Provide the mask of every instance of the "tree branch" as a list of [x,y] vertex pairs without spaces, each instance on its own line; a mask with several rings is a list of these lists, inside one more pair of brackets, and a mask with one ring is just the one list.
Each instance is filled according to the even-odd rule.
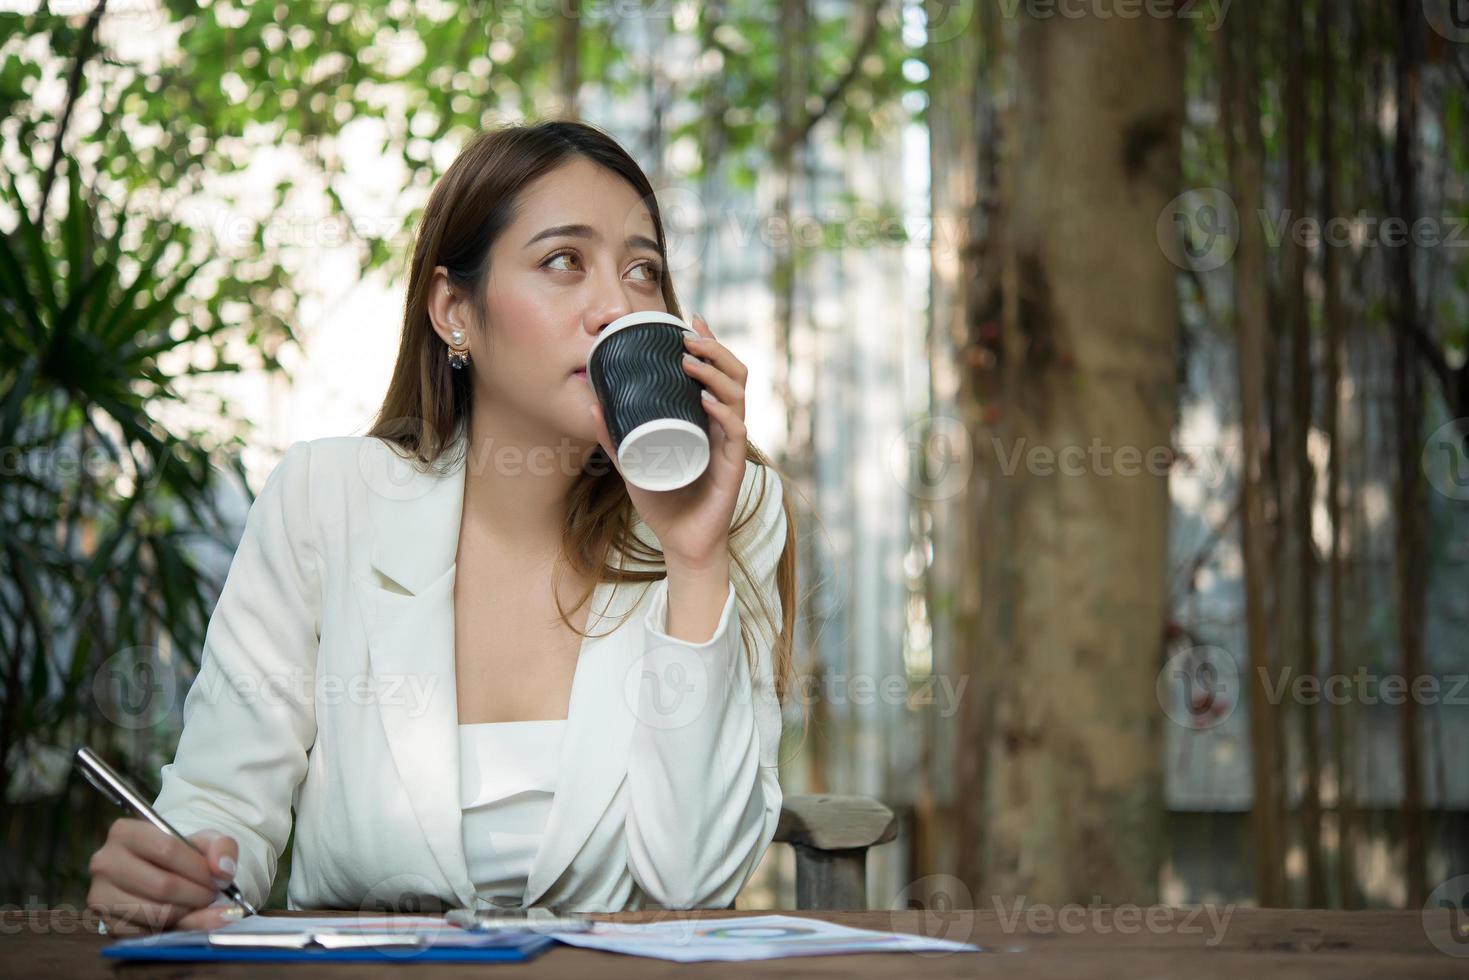
[[810,132],[831,110],[840,100],[861,69],[861,64],[875,43],[880,25],[880,14],[887,0],[873,0],[864,21],[861,35],[853,52],[847,70],[829,86],[822,96],[819,108],[807,114],[806,118],[783,136],[787,147],[793,147],[806,139]]
[[63,152],[63,141],[81,85],[85,65],[95,50],[98,25],[105,11],[107,0],[98,0],[97,5],[90,14],[82,32],[80,46],[68,80],[68,94],[53,144],[52,153],[41,183],[41,194],[36,217],[33,223],[39,228],[43,228],[50,192],[55,179],[58,164]]

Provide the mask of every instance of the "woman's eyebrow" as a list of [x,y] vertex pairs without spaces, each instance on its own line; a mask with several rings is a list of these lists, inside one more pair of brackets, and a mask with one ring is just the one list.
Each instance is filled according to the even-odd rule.
[[[538,233],[525,243],[526,248],[543,239],[562,236],[586,238],[599,241],[602,236],[593,227],[583,224],[570,224],[550,227]],[[628,247],[641,247],[649,249],[656,253],[660,252],[656,242],[642,235],[632,235],[625,240]]]

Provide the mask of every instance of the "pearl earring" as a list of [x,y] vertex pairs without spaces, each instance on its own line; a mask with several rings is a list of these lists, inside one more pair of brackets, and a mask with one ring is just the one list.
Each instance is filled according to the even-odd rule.
[[448,355],[451,366],[455,369],[462,369],[469,359],[469,348],[464,344],[465,334],[462,329],[456,328],[451,330],[451,344],[448,351]]

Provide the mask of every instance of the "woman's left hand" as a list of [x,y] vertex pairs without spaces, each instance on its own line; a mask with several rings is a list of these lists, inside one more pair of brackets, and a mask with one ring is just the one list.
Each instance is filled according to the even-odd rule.
[[[701,316],[695,315],[691,321],[700,338],[696,341],[685,333],[685,348],[696,360],[684,359],[684,370],[704,386],[704,406],[710,417],[710,460],[707,470],[691,484],[673,491],[649,491],[626,482],[627,491],[639,515],[657,537],[668,563],[689,570],[699,570],[727,559],[728,537],[746,467],[745,385],[748,375],[747,367],[716,339]],[[599,403],[591,409],[600,445],[621,474]]]

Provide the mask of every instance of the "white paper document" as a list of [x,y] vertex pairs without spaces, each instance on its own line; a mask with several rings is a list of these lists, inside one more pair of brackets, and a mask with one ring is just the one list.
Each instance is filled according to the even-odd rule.
[[650,923],[628,923],[596,922],[590,932],[549,934],[560,942],[580,947],[681,962],[758,960],[784,957],[846,953],[906,952],[978,952],[982,946],[909,934],[881,932],[843,926],[811,918],[780,915],[674,920]]
[[442,917],[418,915],[390,915],[385,916],[329,917],[285,916],[254,916],[207,931],[208,944],[215,946],[231,946],[301,948],[314,944],[331,949],[396,945],[449,946],[488,946],[497,944],[497,937],[491,934],[469,932],[447,922]]

